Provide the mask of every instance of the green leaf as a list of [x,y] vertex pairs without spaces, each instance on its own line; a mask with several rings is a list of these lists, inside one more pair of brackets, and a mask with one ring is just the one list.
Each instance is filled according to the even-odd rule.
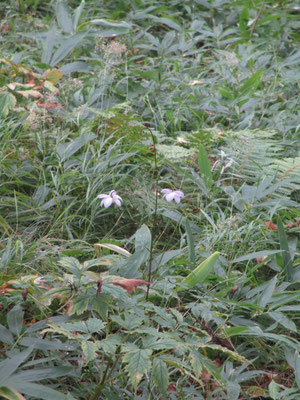
[[196,377],[198,378],[200,377],[203,370],[202,360],[200,356],[199,355],[198,351],[192,351],[190,354],[190,362],[192,366]]
[[92,134],[85,134],[67,143],[60,143],[57,147],[57,152],[60,157],[61,157],[62,161],[64,161],[71,157],[74,154],[80,149],[88,143],[96,138],[96,135]]
[[105,37],[112,36],[116,36],[122,34],[128,33],[131,29],[132,25],[124,21],[119,22],[115,22],[102,19],[95,19],[90,21],[90,23],[101,27],[101,31],[97,33],[101,36]]
[[234,263],[251,260],[255,258],[266,257],[270,255],[276,254],[280,252],[280,250],[264,250],[262,251],[250,253],[240,257],[236,258],[232,261]]
[[272,380],[268,387],[269,391],[269,394],[273,400],[277,400],[278,399],[282,397],[280,396],[279,398],[278,396],[281,391],[281,386],[278,384],[273,380]]
[[242,334],[243,332],[248,331],[249,328],[245,326],[236,326],[238,327],[233,327],[225,329],[224,331],[224,335],[221,335],[226,338],[226,337],[230,337]]
[[137,349],[139,350],[129,351],[123,358],[123,362],[127,363],[126,370],[128,374],[130,381],[134,387],[135,391],[137,388],[137,386],[143,376],[149,369],[151,365],[150,358],[152,351],[148,349]]
[[26,400],[24,396],[23,396],[17,391],[13,389],[6,387],[0,387],[0,395],[4,397],[5,399],[12,400]]
[[53,56],[50,63],[51,66],[54,66],[64,59],[74,48],[78,46],[78,45],[83,39],[87,34],[87,32],[83,33],[80,33],[76,34],[64,41],[63,42],[53,55]]
[[[219,252],[215,252],[215,253],[205,260],[197,267],[185,278],[183,279],[182,284],[186,286],[191,289],[192,288],[197,284],[202,283],[204,283],[207,277],[214,267],[215,264],[220,254]],[[176,291],[179,291],[186,290],[182,287],[178,287],[177,286]]]
[[141,228],[137,230],[137,231],[134,236],[135,236],[135,250],[137,251],[145,249],[145,248],[149,250],[150,252],[151,242],[151,233],[148,227],[144,224],[143,224]]
[[80,4],[75,10],[73,16],[73,30],[76,31],[77,29],[78,23],[82,13],[83,9],[85,5],[85,0],[82,0]]
[[7,344],[12,344],[14,343],[14,339],[11,333],[7,328],[0,324],[0,341]]
[[98,345],[91,341],[82,341],[81,344],[82,350],[84,355],[86,359],[86,364],[93,360],[97,357],[97,355]]
[[210,190],[212,186],[212,175],[210,163],[205,149],[203,145],[199,144],[198,160],[198,164],[200,175],[204,182],[207,189]]
[[169,383],[167,366],[165,362],[157,357],[153,359],[153,364],[152,371],[153,379],[158,389],[162,394],[166,394],[166,393]]
[[19,305],[18,305],[11,309],[7,315],[7,320],[8,326],[11,332],[16,335],[19,336],[22,330],[24,313],[22,309]]
[[244,95],[255,92],[255,91],[260,84],[261,82],[261,78],[263,73],[263,69],[261,68],[252,75],[244,84],[241,88],[240,91],[241,94]]
[[286,276],[289,281],[291,281],[292,275],[292,267],[293,263],[288,244],[288,240],[284,230],[284,228],[281,220],[279,216],[277,222],[278,231],[278,235],[280,243],[280,248],[282,252],[282,254],[284,265]]
[[0,386],[5,385],[7,380],[17,369],[29,356],[31,353],[33,349],[31,348],[27,348],[27,349],[13,356],[12,358],[8,358],[3,361],[0,362],[0,372],[1,370],[0,379]]
[[0,94],[0,116],[2,116],[6,117],[11,109],[12,110],[13,110],[16,104],[16,99],[14,95],[10,93],[4,93]]
[[292,331],[297,332],[297,328],[294,322],[286,317],[284,314],[278,311],[271,311],[273,312],[269,312],[270,317],[276,322],[280,324],[286,328],[287,329]]
[[88,308],[90,301],[92,301],[92,298],[89,296],[83,296],[83,295],[79,297],[73,300],[72,299],[72,304],[70,310],[68,311],[68,315],[70,315],[70,316],[75,314],[80,315],[84,313]]
[[241,31],[244,37],[248,37],[249,35],[249,33],[247,29],[248,28],[249,16],[249,10],[248,8],[244,8],[241,13],[240,15],[239,24],[240,31]]
[[300,355],[298,354],[296,355],[295,366],[295,379],[298,387],[300,390]]
[[223,98],[225,98],[229,100],[234,100],[235,98],[234,94],[230,91],[224,88],[220,88],[218,89]]
[[189,222],[188,218],[186,216],[185,221],[186,233],[187,237],[189,254],[189,261],[194,264],[195,262],[196,257],[195,254],[195,246],[194,239],[191,228]]
[[70,394],[66,395],[63,394],[49,387],[31,382],[28,382],[16,381],[15,384],[16,389],[25,394],[31,397],[41,400],[75,400]]
[[54,24],[52,24],[49,30],[46,35],[46,38],[43,43],[43,50],[41,60],[42,63],[49,64],[50,62],[54,46],[56,42],[56,25]]
[[274,278],[270,280],[261,294],[259,299],[258,301],[258,305],[263,308],[269,303],[271,299],[275,289],[277,281],[277,277],[275,276]]
[[73,23],[70,11],[68,5],[65,1],[61,0],[59,0],[57,4],[56,11],[56,16],[57,22],[59,26],[65,33],[72,34],[73,30]]

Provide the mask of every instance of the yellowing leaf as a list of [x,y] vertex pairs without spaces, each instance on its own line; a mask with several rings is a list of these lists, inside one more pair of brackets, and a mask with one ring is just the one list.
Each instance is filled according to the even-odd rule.
[[55,84],[63,77],[63,73],[56,68],[51,69],[47,70],[46,70],[42,76],[45,80],[51,82],[49,83]]
[[20,91],[22,90],[18,91],[15,92],[21,95],[27,99],[31,96],[31,97],[38,98],[43,98],[43,95],[39,92],[36,90],[28,90],[22,91],[24,90]]

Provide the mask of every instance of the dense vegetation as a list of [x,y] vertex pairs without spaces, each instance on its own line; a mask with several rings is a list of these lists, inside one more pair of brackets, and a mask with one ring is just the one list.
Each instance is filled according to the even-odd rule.
[[289,0],[133,0],[82,0],[9,0],[0,3],[1,23],[0,128],[0,397],[9,400],[217,399],[222,400],[254,399],[295,400],[300,399],[300,258],[298,241],[300,226],[300,163],[299,116],[300,8]]

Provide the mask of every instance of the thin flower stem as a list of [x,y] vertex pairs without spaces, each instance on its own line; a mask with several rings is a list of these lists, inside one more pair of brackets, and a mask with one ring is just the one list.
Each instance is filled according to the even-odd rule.
[[[151,282],[152,272],[153,253],[154,247],[154,232],[156,225],[157,218],[158,200],[158,175],[157,158],[155,142],[155,139],[152,131],[148,128],[149,131],[151,135],[153,148],[154,152],[154,156],[155,170],[154,169],[155,177],[155,206],[153,220],[153,224],[151,230],[151,238],[150,253],[149,266],[148,281]],[[147,287],[146,298],[147,301],[148,299],[150,287],[150,283]]]

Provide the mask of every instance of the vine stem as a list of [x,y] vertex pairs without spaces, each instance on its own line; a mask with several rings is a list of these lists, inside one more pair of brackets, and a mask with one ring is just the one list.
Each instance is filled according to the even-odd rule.
[[[151,237],[150,252],[149,265],[148,282],[151,282],[152,274],[153,253],[154,247],[154,231],[156,224],[157,217],[158,201],[158,191],[157,193],[158,185],[158,173],[157,160],[157,156],[155,142],[155,138],[151,129],[147,127],[150,133],[152,140],[152,144],[154,152],[154,161],[155,167],[154,171],[155,175],[155,207],[154,211],[153,224],[151,228]],[[146,298],[147,301],[148,299],[150,287],[150,283],[147,287]]]

